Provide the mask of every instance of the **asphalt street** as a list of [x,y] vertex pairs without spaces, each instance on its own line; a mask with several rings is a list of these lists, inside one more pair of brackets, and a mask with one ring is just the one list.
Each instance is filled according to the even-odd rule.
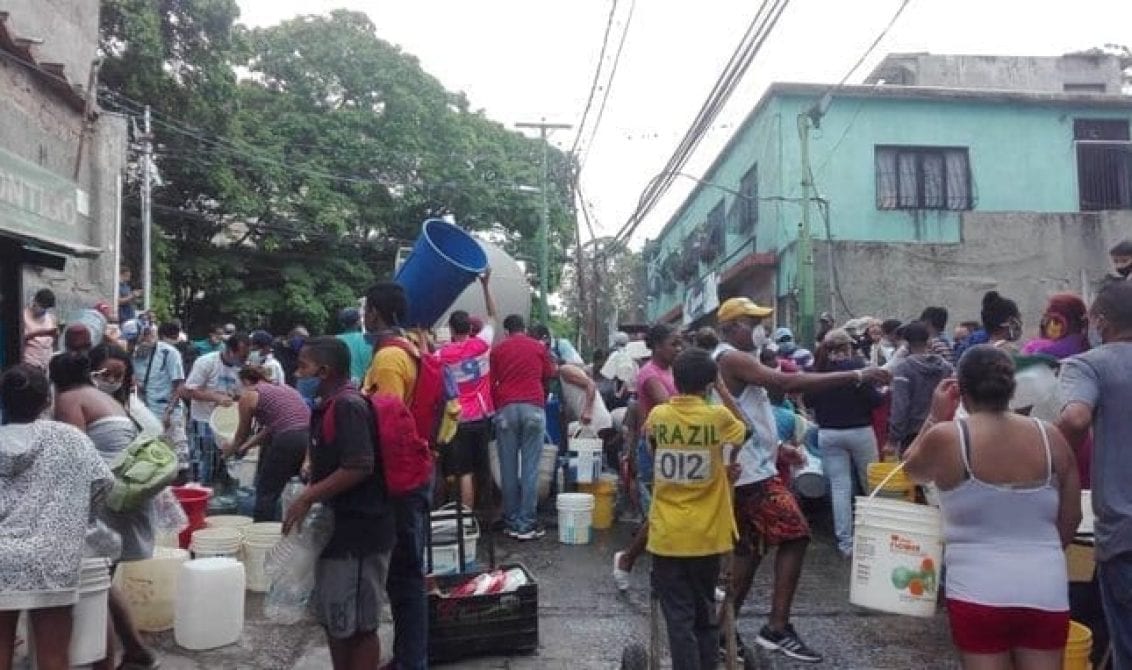
[[[618,593],[610,577],[611,555],[627,541],[634,526],[619,522],[611,531],[598,532],[591,545],[561,545],[553,531],[540,541],[520,543],[501,537],[496,543],[496,563],[522,562],[537,577],[539,588],[539,649],[535,654],[520,656],[490,656],[448,664],[443,667],[476,669],[565,669],[574,670],[618,668],[623,646],[633,641],[646,642],[648,631],[647,559],[643,559],[634,571],[632,588],[626,596]],[[812,667],[859,669],[908,669],[931,670],[958,667],[942,609],[931,620],[874,613],[848,604],[849,564],[835,552],[828,516],[820,510],[813,517],[816,538],[810,547],[794,610],[793,621],[804,641],[826,656],[823,666],[809,666],[759,651],[759,667],[770,669]],[[236,645],[205,652],[189,652],[176,646],[171,632],[149,636],[161,654],[164,670],[212,670],[238,668],[320,670],[331,666],[321,630],[313,625],[276,626],[263,617],[262,596],[249,593],[243,634]],[[772,558],[760,568],[754,588],[738,624],[740,635],[752,642],[767,616]],[[384,654],[391,648],[392,627],[387,615],[381,633]],[[480,560],[486,560],[487,542],[480,540]]]

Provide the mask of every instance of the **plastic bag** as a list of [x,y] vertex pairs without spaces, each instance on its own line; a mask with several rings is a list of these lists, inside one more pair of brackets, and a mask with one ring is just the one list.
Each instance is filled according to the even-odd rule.
[[311,598],[315,585],[315,567],[320,555],[332,536],[334,528],[333,511],[322,504],[316,504],[311,509],[299,530],[283,537],[266,556],[265,570],[270,581],[270,585],[265,601],[264,613],[268,619],[278,624],[289,625],[299,623],[308,617]]
[[156,532],[161,535],[177,534],[189,527],[189,520],[182,506],[168,486],[154,498],[153,507],[153,516]]

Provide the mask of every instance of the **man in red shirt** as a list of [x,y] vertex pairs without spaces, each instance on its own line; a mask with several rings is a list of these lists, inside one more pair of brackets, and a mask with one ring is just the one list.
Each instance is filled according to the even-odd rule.
[[[536,524],[538,466],[545,433],[545,391],[544,382],[557,374],[557,369],[545,344],[527,335],[522,317],[510,314],[502,324],[508,335],[491,353],[490,362],[494,403],[497,410],[494,419],[503,497],[505,533],[516,540],[532,540],[542,538],[546,532]],[[522,473],[518,472],[521,453]]]
[[491,437],[491,419],[495,410],[492,394],[490,355],[494,338],[497,315],[496,305],[489,286],[490,274],[488,269],[481,278],[488,321],[476,329],[468,312],[461,310],[453,311],[448,321],[453,341],[443,346],[438,353],[441,361],[451,372],[458,386],[460,409],[460,420],[456,434],[451,443],[441,447],[441,460],[444,475],[459,481],[461,503],[470,509],[474,508],[476,490],[484,487],[483,473],[487,471],[489,442]]

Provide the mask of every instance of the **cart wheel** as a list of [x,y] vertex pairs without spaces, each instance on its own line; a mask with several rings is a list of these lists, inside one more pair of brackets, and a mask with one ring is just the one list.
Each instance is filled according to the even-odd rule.
[[640,644],[633,644],[626,647],[623,652],[621,663],[621,670],[648,670],[648,653],[644,645]]

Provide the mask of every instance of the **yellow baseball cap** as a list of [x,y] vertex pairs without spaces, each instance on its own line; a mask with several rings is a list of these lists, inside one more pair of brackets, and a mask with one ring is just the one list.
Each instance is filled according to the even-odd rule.
[[733,321],[745,317],[764,318],[773,314],[773,308],[760,306],[748,298],[744,297],[737,297],[726,300],[719,308],[717,314],[718,321],[721,323]]

